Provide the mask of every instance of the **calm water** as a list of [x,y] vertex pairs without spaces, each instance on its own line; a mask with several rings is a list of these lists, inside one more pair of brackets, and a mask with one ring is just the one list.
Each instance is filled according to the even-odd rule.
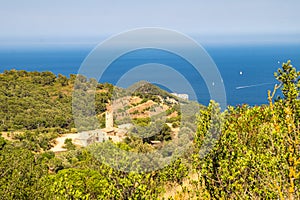
[[[245,103],[252,105],[267,103],[267,90],[272,89],[276,81],[272,75],[281,65],[281,64],[289,59],[292,60],[292,64],[299,69],[300,63],[300,45],[239,45],[234,46],[204,46],[216,64],[222,76],[226,90],[227,100],[227,104],[233,105]],[[118,81],[125,72],[132,74],[124,78],[129,85],[130,81],[143,80],[150,76],[157,77],[168,80],[170,85],[163,85],[167,88],[179,93],[187,93],[183,86],[178,83],[168,71],[158,70],[146,71],[147,76],[144,77],[136,71],[130,71],[133,67],[148,63],[160,63],[172,67],[182,74],[187,76],[196,94],[189,94],[192,99],[197,99],[200,103],[207,104],[210,97],[206,85],[200,76],[196,76],[195,73],[185,60],[171,53],[152,49],[135,51],[122,56],[114,62],[101,78],[99,82],[108,82],[119,85]],[[12,69],[21,69],[31,71],[51,71],[56,74],[60,73],[65,75],[76,74],[82,62],[92,49],[92,47],[75,46],[65,47],[18,47],[5,47],[0,48],[0,71]],[[120,83],[120,86],[125,86]]]

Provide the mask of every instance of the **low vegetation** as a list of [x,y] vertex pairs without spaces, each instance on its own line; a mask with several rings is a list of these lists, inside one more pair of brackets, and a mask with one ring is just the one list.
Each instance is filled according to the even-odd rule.
[[[0,75],[0,114],[1,118],[0,127],[3,135],[18,130],[21,134],[10,136],[10,140],[0,137],[0,196],[4,199],[189,199],[300,199],[300,193],[300,82],[300,73],[288,61],[274,74],[278,82],[273,91],[268,92],[269,105],[256,106],[240,105],[234,107],[229,106],[225,111],[221,111],[217,103],[211,101],[207,107],[201,107],[197,116],[183,114],[175,107],[169,107],[167,112],[172,113],[176,111],[179,117],[169,118],[170,125],[180,128],[177,139],[173,138],[170,131],[171,127],[158,121],[151,123],[140,119],[135,122],[143,125],[131,130],[132,134],[123,142],[114,144],[109,141],[93,145],[89,148],[79,148],[73,145],[71,141],[66,140],[65,145],[69,150],[63,153],[55,154],[49,150],[52,138],[64,131],[70,131],[74,126],[71,113],[71,94],[75,77],[54,76],[52,73],[44,72],[7,71]],[[116,160],[114,165],[107,165],[92,152],[94,151],[115,153],[113,146],[126,152],[144,153],[146,159],[148,154],[162,147],[150,144],[153,139],[169,145],[170,149],[178,142],[186,139],[191,140],[190,147],[180,156],[167,148],[162,153],[163,158],[174,154],[171,163],[163,168],[138,173],[131,171],[126,171],[128,160]],[[111,96],[112,86],[108,84],[98,84],[91,80],[87,80],[82,77],[83,89],[90,84],[97,84],[96,112],[100,114],[105,110],[106,104]],[[136,94],[141,98],[147,98],[155,102],[162,101],[151,94],[144,95]],[[151,136],[140,139],[136,133],[150,133]],[[186,113],[191,112],[195,107],[190,105],[186,109]],[[281,90],[281,97],[276,97],[276,91]],[[198,123],[196,129],[192,124],[193,119]],[[113,153],[110,162],[119,155]],[[116,166],[121,166],[125,169],[121,171]]]

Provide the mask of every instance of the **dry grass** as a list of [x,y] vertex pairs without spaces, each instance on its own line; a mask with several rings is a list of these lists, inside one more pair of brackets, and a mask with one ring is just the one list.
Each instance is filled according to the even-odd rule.
[[[166,184],[165,189],[166,192],[160,197],[163,199],[167,199],[182,200],[186,200],[201,199],[209,199],[207,198],[197,196],[196,192],[200,193],[204,193],[205,191],[201,185],[201,184],[196,173],[191,173],[188,177],[183,180],[183,184],[181,185],[177,185],[179,184],[174,185],[173,183]],[[198,188],[201,187],[198,190],[196,185],[197,185],[198,183]]]

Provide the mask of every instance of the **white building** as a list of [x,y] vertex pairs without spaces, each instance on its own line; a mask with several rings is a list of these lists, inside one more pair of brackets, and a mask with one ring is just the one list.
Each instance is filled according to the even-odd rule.
[[105,132],[100,129],[98,129],[94,130],[84,131],[79,133],[79,137],[76,139],[82,146],[86,146],[92,143],[97,142],[103,142],[109,140],[109,137],[108,137],[106,132]]
[[189,95],[187,94],[182,94],[174,93],[170,93],[173,95],[180,98],[185,100],[189,100]]

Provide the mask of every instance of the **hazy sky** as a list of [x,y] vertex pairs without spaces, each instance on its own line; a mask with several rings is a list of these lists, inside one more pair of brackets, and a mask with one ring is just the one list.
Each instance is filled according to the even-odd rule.
[[226,36],[259,35],[283,35],[283,38],[288,39],[298,38],[300,34],[300,0],[294,0],[193,0],[99,0],[7,0],[0,0],[0,41],[9,41],[9,38],[13,38],[17,41],[28,37],[37,39],[54,38],[78,38],[108,36],[123,31],[134,28],[143,27],[160,27],[172,29],[191,35],[221,35]]

